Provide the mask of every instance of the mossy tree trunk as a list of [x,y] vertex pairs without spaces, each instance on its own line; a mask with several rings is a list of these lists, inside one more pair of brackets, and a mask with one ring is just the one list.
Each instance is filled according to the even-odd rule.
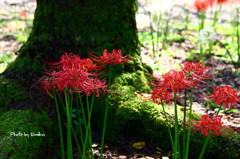
[[106,49],[110,52],[114,49],[121,49],[124,55],[128,55],[131,59],[127,65],[123,65],[113,68],[112,79],[114,79],[111,89],[116,90],[112,97],[113,105],[118,106],[121,102],[129,99],[133,97],[136,91],[148,91],[149,88],[147,80],[148,72],[143,66],[140,55],[135,16],[137,8],[137,0],[37,0],[37,8],[36,8],[32,31],[26,43],[20,49],[20,54],[15,61],[11,64],[9,66],[3,74],[7,78],[16,80],[22,86],[29,90],[37,79],[43,76],[44,69],[44,61],[58,61],[60,56],[64,53],[73,53],[78,54],[82,57],[87,57],[90,52],[96,55],[101,54],[104,49]]
[[[139,50],[139,45],[135,17],[135,13],[137,8],[137,4],[136,0],[37,0],[37,6],[33,23],[33,27],[27,42],[23,45],[19,51],[20,53],[16,60],[12,62],[2,75],[4,80],[11,79],[10,82],[15,81],[17,86],[25,88],[27,93],[36,81],[43,76],[44,68],[44,61],[58,61],[60,56],[64,53],[71,53],[78,54],[82,57],[87,57],[90,52],[97,55],[102,53],[103,49],[108,49],[109,53],[113,49],[121,49],[124,54],[132,58],[126,66],[121,65],[116,68],[112,78],[116,81],[112,85],[112,89],[116,89],[115,93],[111,94],[111,104],[117,107],[120,106],[121,101],[125,101],[132,98],[137,90],[143,90],[147,91],[149,89],[146,77],[148,74],[141,61]],[[17,98],[13,99],[14,105],[7,108],[18,108],[16,109],[26,108],[26,102],[28,109],[35,106],[40,107],[45,105],[41,99],[40,100],[38,95],[33,95],[34,102],[29,102],[30,98],[24,96],[21,101]],[[4,91],[8,92],[8,87],[4,85]],[[112,115],[118,112],[114,109]],[[34,88],[34,92],[39,91]],[[11,90],[15,92],[17,89]],[[7,93],[3,99],[7,97]],[[98,112],[104,109],[99,109]],[[39,101],[41,103],[35,103]],[[18,127],[21,128],[20,124]]]
[[136,0],[55,0],[37,0],[37,8],[36,8],[32,31],[27,41],[20,50],[20,54],[16,60],[8,67],[4,73],[7,77],[17,79],[23,84],[29,85],[36,76],[41,76],[43,65],[43,60],[52,61],[56,61],[61,54],[67,52],[71,52],[76,54],[80,54],[81,57],[86,57],[89,52],[96,53],[101,53],[103,49],[107,49],[110,51],[113,49],[122,49],[125,54],[139,58],[138,43],[137,30],[136,28],[135,15],[137,4]]

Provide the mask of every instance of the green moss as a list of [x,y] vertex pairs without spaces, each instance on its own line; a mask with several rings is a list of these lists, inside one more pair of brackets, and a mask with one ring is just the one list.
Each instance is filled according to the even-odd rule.
[[[127,135],[131,134],[136,137],[143,138],[158,143],[160,147],[166,151],[171,150],[171,146],[170,139],[167,129],[167,124],[164,117],[161,106],[155,104],[149,101],[144,100],[144,96],[140,93],[149,90],[149,84],[147,80],[142,71],[142,72],[138,70],[134,72],[129,72],[123,73],[115,78],[113,85],[111,86],[112,92],[110,96],[111,102],[112,107],[111,108],[113,113],[111,113],[108,127],[108,134],[107,136],[110,141],[115,139],[117,134],[121,133]],[[236,146],[236,136],[234,141],[233,139],[221,137],[217,137],[211,138],[211,140],[209,148],[205,155],[209,158],[213,158],[213,154],[222,154],[217,158],[228,158],[229,155],[234,159],[239,157]],[[190,156],[192,158],[196,158],[199,154],[201,150],[200,143],[202,143],[203,139],[197,132],[191,135]],[[170,122],[172,134],[173,134],[173,117],[169,116],[168,115]],[[169,114],[173,114],[173,110],[170,105],[170,109],[165,109]],[[182,118],[182,113],[179,109],[179,117]],[[198,115],[196,113],[194,117],[195,119]],[[178,126],[181,130],[182,125]],[[224,145],[228,145],[227,149]],[[218,145],[218,148],[213,148]],[[179,123],[182,124],[181,120]]]
[[[44,155],[44,150],[46,147],[47,143],[50,144],[53,142],[53,137],[52,133],[50,133],[53,125],[47,115],[39,114],[35,112],[28,110],[11,110],[1,116],[0,119],[1,122],[0,125],[1,130],[7,132],[4,134],[0,134],[0,159],[32,159],[37,157],[41,158],[44,157],[37,156],[41,154]],[[31,136],[31,132],[36,134],[39,132],[46,136]],[[29,134],[29,137],[25,136],[23,134]],[[22,134],[23,136],[16,136],[17,134],[20,135]]]
[[[209,159],[213,158],[224,159],[228,158],[231,159],[238,159],[240,158],[239,143],[240,139],[240,135],[238,134],[233,134],[226,137],[220,136],[214,136],[209,138],[209,140],[204,156],[204,158]],[[201,133],[195,132],[191,138],[190,149],[189,155],[193,157],[190,157],[194,159],[196,158],[197,159],[200,152],[203,144],[204,142],[204,137]]]
[[29,98],[29,96],[25,89],[20,86],[16,81],[9,79],[5,78],[4,76],[0,76],[0,93],[1,91],[0,98],[0,107],[4,109],[5,108],[11,104],[13,102],[23,99]]
[[28,56],[24,56],[24,57],[19,56],[14,62],[10,63],[10,64],[6,70],[7,71],[9,71],[13,69],[16,69],[21,72],[18,73],[21,73],[27,70],[31,72],[39,72],[43,66],[39,59],[38,58],[32,59]]
[[[116,108],[116,113],[114,116],[114,124],[111,124],[111,131],[109,128],[109,133],[111,133],[109,137],[113,137],[114,132],[112,133],[113,130],[126,135],[130,134],[136,137],[157,143],[161,149],[167,151],[171,150],[171,146],[170,139],[167,129],[167,124],[162,111],[161,106],[155,104],[151,102],[142,101],[142,100],[135,96],[130,99],[123,101],[119,101],[120,106]],[[238,150],[237,146],[239,143],[240,134],[236,134],[227,138],[222,136],[214,137],[210,138],[209,144],[207,150],[205,154],[206,159],[209,158],[218,158],[222,159],[227,158],[236,159],[240,157],[240,153]],[[200,133],[193,133],[191,136],[190,151],[189,157],[192,159],[198,158],[204,139]],[[174,118],[168,115],[168,119],[170,122],[171,127],[172,135],[174,134],[173,128]],[[167,113],[172,115],[171,109],[166,109]],[[180,135],[181,137],[183,132],[180,130]],[[180,125],[181,130],[182,125]]]

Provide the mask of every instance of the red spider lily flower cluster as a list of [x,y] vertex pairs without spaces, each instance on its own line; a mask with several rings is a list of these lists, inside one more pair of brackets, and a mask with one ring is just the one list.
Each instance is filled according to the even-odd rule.
[[167,104],[173,101],[173,95],[171,94],[170,93],[167,89],[163,87],[158,87],[160,88],[153,89],[152,95],[151,97],[153,101],[154,102],[158,104],[160,104],[159,101],[159,100],[165,102]]
[[229,0],[217,0],[217,4],[222,4],[227,2]]
[[209,0],[195,0],[194,2],[194,6],[197,10],[198,11],[206,11],[207,9],[210,5]]
[[26,11],[25,10],[21,10],[20,12],[20,16],[25,18],[27,15],[26,16]]
[[109,52],[105,49],[103,52],[103,55],[99,57],[91,55],[92,60],[95,61],[99,63],[106,64],[122,64],[126,63],[129,59],[125,56],[122,56],[122,52],[119,48],[119,50],[112,50],[112,53],[107,53]]
[[226,108],[234,108],[234,105],[240,105],[236,102],[240,102],[240,98],[238,96],[238,91],[233,89],[229,86],[226,86],[222,87],[216,87],[214,90],[212,95],[210,96],[208,96],[208,98],[213,100],[216,104],[221,105],[222,105]]
[[187,80],[186,75],[184,72],[185,71],[180,71],[170,70],[169,72],[162,76],[162,81],[161,85],[164,86],[170,90],[170,91],[175,93],[183,91],[186,89],[190,88],[192,85],[192,83],[191,82]]
[[200,121],[193,121],[194,124],[191,125],[191,129],[196,130],[194,131],[198,131],[200,132],[206,136],[213,135],[217,136],[220,135],[221,131],[221,130],[223,127],[221,120],[223,118],[219,116],[217,116],[213,118],[212,118],[208,115],[202,115]]
[[202,11],[206,11],[209,7],[213,7],[215,5],[223,5],[221,4],[226,3],[229,1],[227,0],[194,0],[194,7],[198,12]]
[[45,62],[48,64],[54,69],[58,69],[63,70],[70,68],[71,69],[87,69],[87,71],[96,71],[101,69],[101,67],[94,64],[92,60],[88,58],[84,59],[82,59],[78,56],[73,54],[74,53],[70,53],[68,54],[66,53],[62,55],[61,58],[59,62],[55,62],[49,63],[51,62]]
[[99,79],[98,80],[97,74],[92,71],[97,70],[101,68],[93,63],[90,59],[82,59],[78,56],[71,53],[69,54],[65,54],[61,56],[61,60],[58,62],[49,64],[56,70],[52,72],[46,72],[47,78],[43,78],[40,82],[41,82],[45,90],[49,91],[51,89],[55,89],[60,91],[64,91],[64,89],[66,89],[70,92],[84,93],[85,94],[90,95],[91,93],[95,93],[97,97],[98,97],[100,93],[104,93],[107,92],[107,87],[105,83],[106,82]]
[[156,104],[160,99],[160,101],[164,101],[166,103],[173,101],[173,97],[171,94],[171,92],[175,93],[183,91],[187,89],[195,88],[197,84],[198,84],[204,80],[212,78],[208,74],[209,69],[201,64],[202,63],[194,63],[188,62],[181,66],[182,70],[178,71],[174,70],[171,70],[160,78],[155,81],[154,87],[152,94],[152,99]]
[[186,62],[182,67],[181,65],[182,70],[186,73],[187,79],[187,80],[192,82],[193,85],[197,85],[198,84],[204,80],[210,79],[213,77],[207,73],[209,73],[209,68],[205,66],[201,65],[203,64],[199,62],[195,63],[190,62]]
[[215,1],[216,0],[208,0],[208,3],[210,7],[212,7]]

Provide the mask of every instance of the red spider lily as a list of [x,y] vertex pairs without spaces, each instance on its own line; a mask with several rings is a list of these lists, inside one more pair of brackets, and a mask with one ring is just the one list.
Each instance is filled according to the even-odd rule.
[[44,88],[47,93],[47,94],[51,95],[51,89],[55,89],[61,91],[59,92],[63,92],[65,88],[66,89],[71,93],[73,92],[78,93],[82,93],[86,94],[90,96],[93,93],[95,93],[97,98],[100,94],[108,92],[107,91],[107,87],[104,81],[99,80],[98,78],[94,76],[92,77],[88,76],[90,75],[89,73],[82,70],[70,70],[68,71],[64,70],[64,71],[48,73],[49,77],[41,80],[42,87]]
[[[55,71],[50,73],[46,73],[49,77],[50,80],[49,81],[52,88],[57,90],[62,91],[66,88],[67,88],[70,90],[80,89],[78,88],[81,87],[81,83],[86,80],[88,79],[90,74],[86,70],[82,69],[78,69],[80,70],[67,68],[64,70],[62,70],[58,72]],[[42,83],[43,85],[47,83]],[[47,84],[49,85],[48,82]],[[47,87],[49,87],[48,85]]]
[[229,0],[217,0],[217,4],[222,4],[227,2]]
[[81,87],[80,89],[76,89],[74,92],[78,93],[82,93],[86,94],[90,96],[92,93],[96,94],[96,97],[99,97],[99,95],[104,93],[108,92],[106,83],[104,82],[106,81],[102,81],[95,77],[93,78],[89,78],[86,80],[82,82]]
[[210,7],[212,7],[215,1],[216,0],[208,0],[208,3]]
[[187,79],[192,82],[193,85],[197,85],[198,84],[204,80],[210,79],[213,77],[207,74],[209,70],[208,67],[204,67],[201,62],[194,63],[190,62],[186,62],[182,67],[181,65],[182,70],[186,73]]
[[40,82],[43,88],[47,93],[47,94],[51,95],[51,89],[55,89],[61,92],[63,92],[66,88],[71,94],[72,92],[79,93],[83,93],[89,95],[93,93],[95,93],[97,98],[98,97],[100,93],[106,93],[107,91],[107,87],[104,81],[99,80],[96,76],[96,74],[90,73],[86,69],[66,68],[63,70],[61,70],[57,72],[56,71],[52,72],[45,72],[48,76],[48,78],[43,78]]
[[195,0],[194,2],[194,6],[197,10],[198,11],[206,11],[207,9],[210,5],[208,0]]
[[221,131],[222,127],[223,128],[222,124],[223,124],[221,121],[222,117],[218,116],[217,116],[213,118],[209,117],[209,115],[202,115],[200,121],[194,121],[192,122],[196,123],[191,125],[191,129],[196,130],[194,131],[199,131],[206,136],[213,135],[217,136],[220,135]]
[[50,62],[46,62],[47,64],[52,65],[52,68],[57,69],[59,69],[72,68],[72,67],[80,62],[80,57],[77,55],[72,54],[74,53],[64,53],[61,57],[59,62],[55,62],[51,63]]
[[47,63],[50,64],[56,70],[52,72],[45,72],[45,73],[48,77],[40,80],[41,85],[45,89],[48,94],[50,94],[51,89],[55,89],[61,92],[63,92],[66,88],[70,93],[74,92],[83,93],[89,95],[92,93],[96,93],[96,96],[100,96],[98,95],[103,92],[103,93],[107,92],[107,87],[104,82],[99,80],[97,77],[98,74],[92,72],[98,69],[102,68],[92,63],[94,62],[88,58],[86,59],[82,59],[78,56],[71,53],[69,54],[66,53],[61,56],[61,60],[59,62],[51,63]]
[[52,88],[51,81],[51,79],[47,78],[42,78],[36,83],[41,83],[41,84],[40,88],[46,92],[46,94],[53,98],[54,98],[51,92]]
[[59,62],[55,62],[49,63],[51,62],[45,62],[50,65],[51,65],[53,69],[62,69],[62,70],[70,68],[83,69],[87,69],[89,71],[100,70],[101,68],[101,67],[94,64],[92,60],[88,58],[84,59],[82,59],[77,55],[72,54],[74,53],[66,53],[61,56],[61,60]]
[[171,70],[169,72],[162,76],[162,81],[159,85],[164,87],[168,89],[172,92],[176,93],[177,92],[184,91],[182,90],[188,89],[192,87],[192,83],[191,82],[187,80],[185,73],[183,71],[179,71]]
[[238,91],[233,89],[229,86],[226,86],[222,87],[216,87],[214,90],[212,95],[207,97],[213,100],[213,101],[219,105],[223,105],[226,108],[234,108],[234,105],[240,105],[236,102],[240,102],[240,98],[238,96]]
[[25,18],[26,16],[26,11],[25,10],[21,10],[20,12],[20,16]]
[[92,60],[93,60],[99,63],[108,64],[121,64],[121,63],[123,64],[127,62],[129,58],[125,57],[127,56],[122,56],[122,52],[119,48],[119,50],[113,50],[112,53],[108,53],[106,48],[103,52],[103,55],[99,57],[92,55],[91,56]]
[[167,89],[163,87],[161,87],[153,89],[152,95],[151,97],[154,102],[158,104],[160,104],[159,101],[159,100],[165,102],[167,104],[173,101],[173,95],[171,94],[170,93]]
[[98,66],[92,63],[94,62],[89,58],[85,58],[87,59],[81,59],[79,65],[79,70],[80,68],[83,69],[87,69],[89,71],[97,71],[103,68],[100,66]]

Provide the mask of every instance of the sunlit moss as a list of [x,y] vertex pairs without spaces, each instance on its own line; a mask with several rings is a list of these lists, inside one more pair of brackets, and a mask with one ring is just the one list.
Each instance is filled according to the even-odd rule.
[[16,81],[9,79],[5,78],[4,76],[0,76],[0,93],[1,91],[0,98],[0,107],[4,109],[12,103],[17,101],[23,99],[29,98],[29,96],[26,90],[22,87]]
[[[1,131],[7,132],[0,135],[0,158],[5,159],[3,158],[16,159],[25,159],[42,158],[40,154],[44,154],[44,149],[47,148],[48,144],[52,144],[53,140],[52,131],[52,123],[48,116],[34,112],[30,110],[11,110],[3,114],[0,118],[1,121],[0,124]],[[34,136],[39,133],[44,136]]]

